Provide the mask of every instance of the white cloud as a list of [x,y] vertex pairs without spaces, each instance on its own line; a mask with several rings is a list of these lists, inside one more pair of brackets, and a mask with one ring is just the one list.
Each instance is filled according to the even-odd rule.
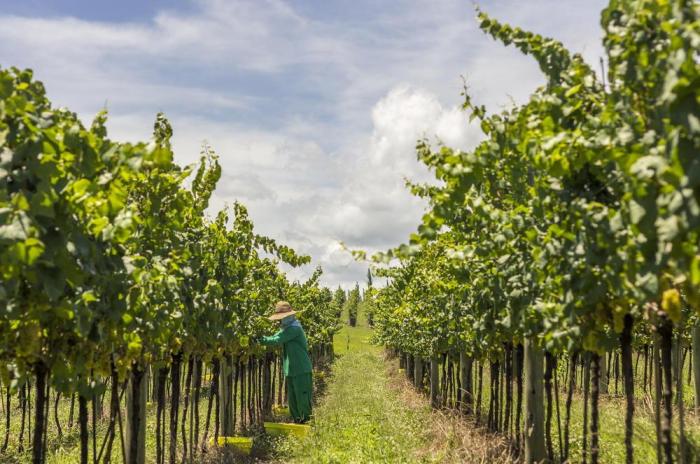
[[347,171],[342,183],[335,195],[321,199],[310,209],[301,210],[293,228],[315,238],[312,242],[324,250],[316,254],[324,267],[333,269],[344,268],[358,279],[362,278],[366,266],[347,262],[339,257],[342,252],[336,242],[341,241],[352,247],[361,247],[372,251],[385,250],[403,240],[415,229],[425,206],[422,201],[410,195],[404,185],[405,177],[418,182],[432,179],[428,170],[417,161],[415,153],[416,140],[425,137],[433,139],[438,138],[456,148],[466,148],[472,141],[473,133],[467,124],[467,116],[456,107],[444,108],[434,95],[422,89],[415,89],[407,85],[400,85],[391,91],[374,106],[372,113],[373,133],[361,155],[344,159]]
[[[493,110],[514,101],[523,101],[543,79],[533,61],[481,34],[470,6],[461,0],[397,0],[391,3],[362,1],[351,4],[288,2],[280,0],[192,0],[194,8],[185,13],[168,8],[146,22],[117,24],[68,17],[34,18],[0,15],[0,64],[34,68],[38,78],[45,82],[52,100],[89,118],[106,104],[110,111],[109,133],[116,139],[136,140],[149,138],[156,111],[165,111],[175,128],[174,145],[178,162],[191,163],[198,159],[202,142],[206,140],[220,156],[224,174],[212,203],[213,210],[239,199],[245,203],[259,230],[312,255],[315,265],[289,272],[295,279],[309,274],[317,263],[324,266],[326,283],[349,285],[365,279],[366,265],[353,262],[337,242],[371,250],[385,249],[404,241],[417,224],[425,205],[406,191],[403,178],[426,181],[432,176],[415,160],[415,140],[425,137],[458,148],[468,148],[480,137],[459,108],[463,75],[475,100]],[[525,8],[514,0],[482,3],[493,16],[557,37],[595,63],[600,52],[597,9],[604,2],[561,2],[554,0],[534,0]],[[349,8],[344,17],[332,11]]]

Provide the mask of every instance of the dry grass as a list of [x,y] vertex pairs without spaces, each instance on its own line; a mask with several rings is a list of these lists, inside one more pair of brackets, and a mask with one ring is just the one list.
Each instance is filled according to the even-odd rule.
[[[479,427],[471,420],[454,411],[446,410],[432,410],[430,414],[430,420],[424,425],[427,429],[428,443],[426,447],[418,451],[417,459],[422,462],[427,457],[430,461],[448,463],[478,463],[490,464],[513,463],[518,462],[511,453],[507,440],[501,435],[490,433]],[[386,358],[389,386],[396,391],[399,398],[407,407],[416,410],[429,408],[429,398],[418,392],[399,370],[397,359]]]

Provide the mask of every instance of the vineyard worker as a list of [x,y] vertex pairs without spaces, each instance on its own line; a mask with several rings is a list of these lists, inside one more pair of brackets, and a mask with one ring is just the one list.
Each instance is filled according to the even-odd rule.
[[264,337],[260,340],[261,344],[271,346],[282,344],[283,350],[283,370],[286,380],[289,407],[291,415],[297,423],[305,423],[310,419],[312,408],[312,366],[308,351],[307,339],[300,323],[296,318],[296,312],[288,302],[281,301],[276,304],[274,313],[268,319],[280,322],[280,329],[275,335]]

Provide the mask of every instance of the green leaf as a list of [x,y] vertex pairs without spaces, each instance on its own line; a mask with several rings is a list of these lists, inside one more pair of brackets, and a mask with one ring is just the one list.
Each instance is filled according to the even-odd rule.
[[24,262],[28,265],[33,265],[39,257],[41,257],[45,250],[44,244],[39,240],[35,238],[27,238],[23,245]]

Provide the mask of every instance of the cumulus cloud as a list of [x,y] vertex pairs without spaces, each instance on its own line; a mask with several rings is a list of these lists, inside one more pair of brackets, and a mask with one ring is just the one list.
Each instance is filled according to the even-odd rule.
[[[348,286],[365,279],[366,265],[354,262],[339,243],[373,252],[400,244],[415,228],[426,205],[406,191],[404,180],[429,181],[432,175],[416,160],[414,148],[418,138],[458,148],[470,148],[481,136],[459,108],[463,75],[475,100],[493,110],[526,98],[543,79],[533,61],[491,40],[479,31],[470,7],[461,0],[416,0],[336,2],[265,0],[190,0],[190,9],[167,8],[140,22],[107,22],[72,16],[32,17],[0,12],[0,64],[34,68],[38,78],[44,81],[54,102],[70,107],[87,119],[106,105],[110,112],[109,131],[114,138],[134,141],[149,138],[156,111],[165,111],[176,130],[173,142],[179,163],[195,163],[205,140],[219,154],[224,173],[210,208],[215,211],[239,199],[247,205],[258,230],[313,256],[313,265],[289,271],[292,278],[305,278],[318,263],[324,267],[324,283]],[[575,3],[552,0],[532,0],[525,9],[515,0],[482,5],[495,16],[560,39],[595,63],[600,52],[597,12],[605,0]]]
[[466,116],[458,107],[443,107],[435,95],[425,90],[402,84],[393,89],[375,105],[372,111],[373,130],[365,149],[356,155],[342,159],[347,171],[335,195],[321,199],[311,208],[301,211],[294,224],[294,229],[304,232],[305,236],[314,237],[313,244],[320,249],[316,254],[322,266],[335,272],[343,272],[357,279],[363,277],[363,266],[348,260],[347,254],[338,245],[339,240],[351,247],[361,247],[370,251],[384,250],[395,245],[413,231],[425,207],[422,201],[410,195],[405,186],[405,180],[426,181],[432,177],[426,168],[417,161],[415,153],[416,140],[426,137],[436,142],[440,141],[456,148],[466,148],[479,137],[468,124]]

